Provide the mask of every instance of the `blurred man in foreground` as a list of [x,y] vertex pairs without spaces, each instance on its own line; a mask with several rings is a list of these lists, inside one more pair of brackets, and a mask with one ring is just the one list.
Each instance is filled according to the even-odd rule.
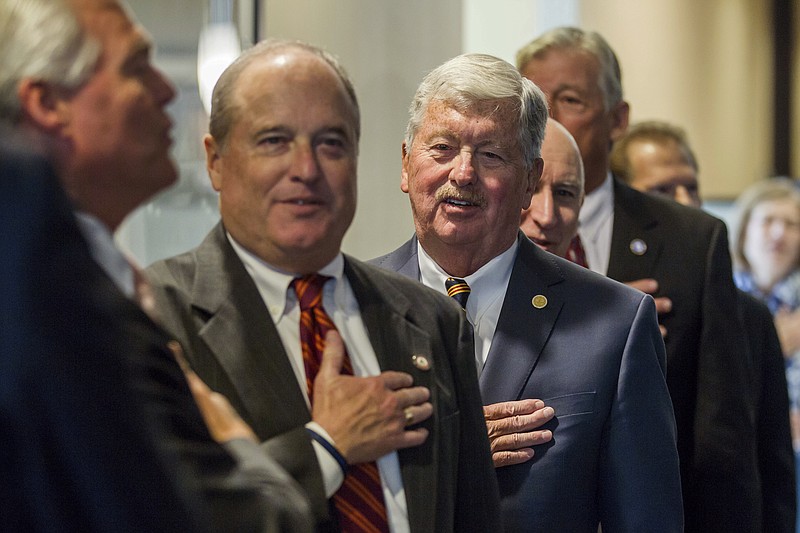
[[[208,390],[191,372],[186,379],[176,359],[182,350],[146,313],[154,312],[145,282],[112,241],[112,232],[136,206],[176,180],[176,168],[169,156],[171,123],[164,108],[175,96],[172,86],[150,63],[151,40],[117,0],[0,0],[0,65],[0,118],[51,154],[59,179],[75,208],[80,229],[94,261],[87,261],[72,219],[52,227],[63,231],[63,246],[51,240],[53,256],[69,258],[57,267],[61,280],[40,326],[47,332],[62,331],[64,346],[44,344],[36,355],[55,359],[52,367],[66,366],[62,382],[44,393],[57,396],[41,403],[73,413],[77,402],[90,402],[99,415],[74,420],[75,426],[67,436],[59,431],[58,415],[30,422],[54,424],[47,442],[57,448],[62,441],[65,458],[53,458],[40,469],[24,463],[34,488],[25,483],[17,489],[32,496],[30,507],[14,508],[21,529],[116,531],[129,530],[310,531],[308,504],[292,479],[258,448],[252,433],[224,399]],[[141,468],[163,468],[159,483],[124,489],[140,467],[130,456],[135,449],[116,449],[115,460],[100,470],[92,468],[98,452],[84,443],[97,434],[97,446],[125,446],[119,434],[141,431],[129,446],[142,448],[141,457],[159,462]],[[14,369],[24,373],[47,366],[37,357]],[[98,365],[97,354],[110,351],[104,365]],[[26,439],[20,426],[11,438]],[[72,388],[81,396],[57,395]],[[64,305],[77,295],[86,295],[72,305]],[[51,265],[45,256],[35,268]],[[41,286],[50,286],[52,279],[44,278]],[[116,417],[128,406],[132,413]],[[170,489],[179,495],[165,499]],[[47,215],[64,217],[63,210]]]

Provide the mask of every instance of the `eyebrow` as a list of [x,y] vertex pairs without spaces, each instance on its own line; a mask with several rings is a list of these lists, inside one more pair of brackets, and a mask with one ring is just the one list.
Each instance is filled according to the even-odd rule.
[[125,61],[126,64],[139,59],[143,57],[149,59],[153,49],[153,44],[151,40],[144,35],[139,34],[136,38],[129,50],[126,56]]
[[437,137],[442,138],[452,139],[457,137],[454,132],[448,129],[444,128],[439,128],[441,129],[436,130],[425,136],[426,141]]
[[556,95],[566,90],[572,90],[582,94],[586,92],[584,89],[573,84],[561,84],[553,91],[553,95]]
[[[268,126],[257,129],[253,134],[253,138],[272,133],[277,133],[289,135],[294,135],[294,129],[288,126],[279,124],[272,126]],[[315,137],[322,134],[331,134],[331,133],[340,135],[351,142],[355,135],[350,135],[347,128],[343,126],[325,126],[313,133]]]

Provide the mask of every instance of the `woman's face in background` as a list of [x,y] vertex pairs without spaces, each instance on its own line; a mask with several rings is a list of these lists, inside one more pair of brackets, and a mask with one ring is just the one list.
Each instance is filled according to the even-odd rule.
[[747,225],[744,246],[744,255],[750,265],[757,283],[762,290],[767,290],[790,274],[798,266],[800,255],[800,208],[792,199],[774,199],[763,201],[754,207]]

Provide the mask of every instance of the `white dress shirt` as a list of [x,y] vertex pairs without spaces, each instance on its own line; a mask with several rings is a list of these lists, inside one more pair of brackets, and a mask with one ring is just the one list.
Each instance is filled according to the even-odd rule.
[[610,172],[601,186],[585,196],[584,203],[580,210],[578,232],[585,251],[589,269],[606,276],[610,259],[610,249],[613,230],[614,212],[614,200],[613,179]]
[[[300,388],[310,408],[306,387],[306,379],[299,333],[300,314],[301,310],[291,283],[297,275],[277,270],[242,247],[228,234],[228,240],[254,281],[276,327]],[[343,275],[344,259],[340,252],[333,261],[320,270],[319,274],[332,277],[323,287],[322,304],[338,330],[344,342],[356,376],[373,376],[381,374],[381,370],[362,319],[357,301],[347,278]],[[390,529],[395,533],[404,533],[409,531],[406,500],[397,453],[391,452],[377,460]],[[343,473],[335,459],[317,441],[312,441],[322,471],[327,497],[331,497],[343,483]],[[312,422],[307,425],[335,445],[335,443],[319,424]]]
[[[464,278],[470,289],[466,307],[466,316],[473,328],[476,364],[479,376],[485,364],[500,315],[519,243],[515,240],[514,244],[505,251],[488,262],[474,273]],[[446,295],[445,280],[450,276],[429,256],[418,242],[418,258],[422,283]]]
[[94,216],[84,212],[76,211],[75,215],[81,232],[88,243],[92,257],[101,267],[119,289],[129,298],[135,298],[135,283],[133,267],[125,256],[117,247],[113,239],[113,235],[106,225]]

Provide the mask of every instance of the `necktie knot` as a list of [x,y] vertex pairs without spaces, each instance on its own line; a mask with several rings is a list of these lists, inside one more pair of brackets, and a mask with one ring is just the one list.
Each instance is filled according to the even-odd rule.
[[321,304],[323,286],[331,277],[313,273],[305,276],[296,278],[292,280],[291,285],[294,289],[302,312],[317,307]]
[[447,294],[458,302],[464,310],[465,309],[470,292],[470,288],[466,281],[462,279],[452,277],[448,277],[445,281],[445,285],[447,290]]

